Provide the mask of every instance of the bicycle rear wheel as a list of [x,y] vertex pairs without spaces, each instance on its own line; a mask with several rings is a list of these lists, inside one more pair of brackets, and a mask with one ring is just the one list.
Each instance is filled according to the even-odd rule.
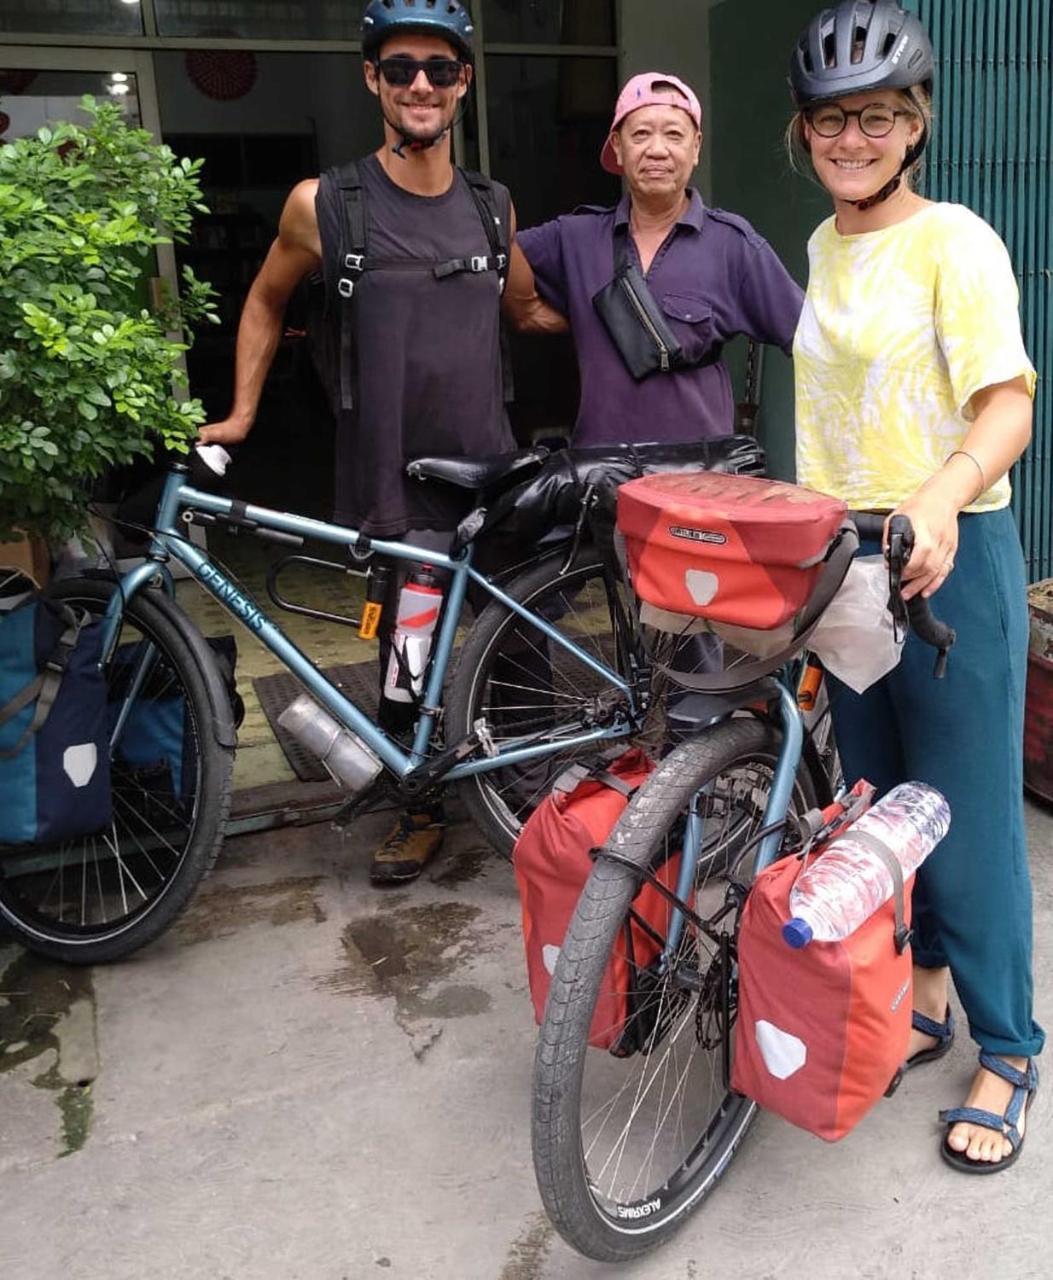
[[[628,696],[573,654],[547,638],[539,628],[495,601],[481,613],[465,644],[449,688],[447,707],[450,741],[465,737],[482,720],[498,748],[528,741],[556,741],[620,721],[627,731],[633,715]],[[508,595],[559,630],[590,656],[623,677],[629,668],[624,637],[627,625],[618,589],[609,581],[597,556],[590,551],[581,553],[566,573],[561,573],[558,559],[548,559],[515,579],[507,589]],[[509,856],[521,826],[561,773],[577,759],[596,756],[597,745],[559,749],[539,760],[478,774],[460,782],[460,791],[471,816],[497,851]]]
[[[176,606],[152,591],[138,594],[125,604],[118,640],[106,667],[112,734],[110,759],[112,815],[108,828],[52,845],[0,846],[0,919],[23,946],[44,956],[79,965],[121,959],[160,935],[181,912],[217,857],[230,804],[233,749],[217,742],[207,684],[198,658],[173,619]],[[96,617],[103,615],[116,586],[111,581],[76,579],[56,583],[54,595]]]
[[[735,1023],[735,942],[745,885],[751,880],[753,852],[744,848],[761,827],[780,746],[780,736],[768,722],[736,717],[671,752],[633,799],[607,843],[638,866],[657,866],[680,850],[691,803],[702,818],[702,846],[694,884],[695,912],[711,925],[708,933],[685,920],[668,962],[659,957],[643,968],[632,963],[631,925],[640,926],[632,906],[640,885],[632,868],[600,859],[587,882],[556,963],[536,1054],[533,1090],[533,1153],[536,1176],[546,1211],[563,1237],[582,1254],[601,1261],[627,1261],[666,1240],[713,1189],[746,1132],[757,1108],[728,1087]],[[601,995],[604,1009],[627,1010],[628,1055],[625,1036],[615,1046],[623,1056],[588,1045]],[[802,812],[815,805],[813,781],[803,770],[795,783],[790,811]],[[665,948],[673,916],[668,905],[652,949]]]

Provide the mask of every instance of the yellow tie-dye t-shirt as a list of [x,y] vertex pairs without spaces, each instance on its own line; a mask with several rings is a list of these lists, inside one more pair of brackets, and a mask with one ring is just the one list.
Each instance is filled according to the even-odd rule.
[[[969,401],[978,390],[1025,375],[1033,395],[1036,377],[1021,338],[1018,289],[1006,248],[993,229],[964,206],[936,202],[892,227],[860,235],[840,236],[831,217],[809,239],[809,284],[794,344],[797,476],[799,483],[844,498],[851,509],[892,509],[917,490],[963,442],[970,428]],[[1004,476],[966,510],[975,511],[1003,508],[1010,500],[1010,481]]]

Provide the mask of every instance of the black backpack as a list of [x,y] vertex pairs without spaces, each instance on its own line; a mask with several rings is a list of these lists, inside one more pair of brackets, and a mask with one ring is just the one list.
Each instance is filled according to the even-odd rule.
[[[356,285],[366,271],[383,263],[370,263],[367,241],[365,195],[357,162],[353,161],[328,171],[341,194],[343,214],[339,259],[339,272],[325,301],[324,317],[331,319],[335,305],[339,307],[338,343],[332,340],[332,331],[327,323],[314,349],[315,363],[323,382],[331,393],[334,405],[346,411],[354,406],[354,354],[352,314]],[[507,272],[510,250],[508,228],[499,213],[492,181],[480,172],[458,169],[465,180],[478,212],[489,247],[489,254],[449,260],[440,264],[422,263],[422,269],[431,269],[438,280],[466,272],[496,271],[503,292]],[[511,399],[510,363],[502,341],[503,369],[506,401]]]

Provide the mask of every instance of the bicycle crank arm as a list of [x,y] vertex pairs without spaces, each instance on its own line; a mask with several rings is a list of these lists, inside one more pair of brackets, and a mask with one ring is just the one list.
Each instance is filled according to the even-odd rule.
[[483,736],[478,729],[474,729],[467,736],[411,771],[398,784],[402,794],[414,798],[435,786],[449,770],[485,745]]

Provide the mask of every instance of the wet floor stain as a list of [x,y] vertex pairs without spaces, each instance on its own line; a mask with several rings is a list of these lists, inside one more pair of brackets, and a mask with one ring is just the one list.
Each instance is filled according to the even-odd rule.
[[537,1213],[528,1218],[516,1240],[512,1242],[507,1258],[497,1280],[539,1280],[541,1269],[553,1242],[555,1234],[554,1229],[545,1214]]
[[437,865],[429,876],[431,882],[444,888],[455,889],[478,878],[496,860],[496,856],[487,845],[481,843],[475,846],[460,849]]
[[[82,1149],[90,1132],[93,1113],[92,1084],[97,1067],[94,1045],[94,993],[91,968],[66,966],[24,953],[9,963],[0,977],[0,1074],[41,1058],[41,1073],[32,1078],[33,1086],[56,1093],[63,1141],[62,1157]],[[76,1021],[79,1025],[76,1043],[62,1032]]]
[[442,1021],[486,1013],[492,1004],[489,993],[474,985],[448,981],[477,954],[491,947],[486,934],[476,926],[482,908],[454,901],[398,906],[381,914],[352,920],[341,935],[347,961],[320,981],[323,988],[343,994],[388,996],[396,1001],[396,1019],[413,1041],[415,1055],[421,1057],[441,1033]]
[[197,895],[186,914],[179,920],[172,932],[176,941],[185,946],[232,934],[249,925],[261,922],[276,926],[304,922],[323,923],[327,917],[318,899],[318,890],[325,880],[324,876],[286,877],[266,884],[231,886],[218,884]]

